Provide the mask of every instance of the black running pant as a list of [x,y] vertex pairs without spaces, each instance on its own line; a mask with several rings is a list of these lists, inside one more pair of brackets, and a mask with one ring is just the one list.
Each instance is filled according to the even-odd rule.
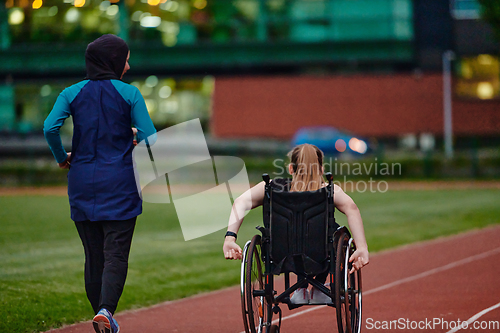
[[85,253],[85,285],[87,296],[95,313],[97,313],[101,308],[105,308],[113,314],[115,311],[125,283],[128,267],[128,261],[131,244],[136,221],[136,217],[131,219],[120,221],[89,221],[75,222],[80,237],[82,241]]

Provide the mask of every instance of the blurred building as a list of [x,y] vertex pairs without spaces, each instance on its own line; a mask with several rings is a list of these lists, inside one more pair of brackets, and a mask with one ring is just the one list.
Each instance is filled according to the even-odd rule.
[[[475,0],[111,0],[5,0],[0,10],[0,132],[6,135],[38,133],[58,94],[64,87],[85,78],[84,53],[87,43],[105,33],[117,34],[128,41],[131,49],[131,70],[124,79],[139,88],[144,96],[153,120],[159,129],[199,116],[207,130],[216,137],[227,138],[270,137],[288,139],[302,126],[327,125],[378,138],[395,138],[411,133],[430,133],[440,137],[443,130],[442,54],[449,49],[454,51],[453,119],[455,136],[500,136],[500,96],[499,41],[494,42],[492,30],[480,18],[480,7]],[[71,126],[65,126],[63,130],[70,134]]]

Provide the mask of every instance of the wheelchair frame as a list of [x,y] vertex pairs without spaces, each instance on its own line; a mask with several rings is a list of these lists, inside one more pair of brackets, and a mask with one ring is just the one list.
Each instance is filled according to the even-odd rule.
[[[270,259],[270,250],[271,238],[270,227],[273,221],[269,220],[269,227],[256,227],[262,235],[256,235],[244,245],[241,269],[241,301],[244,326],[247,333],[276,333],[280,331],[282,314],[279,304],[287,304],[290,310],[308,305],[327,305],[336,308],[337,325],[339,333],[359,333],[361,328],[361,315],[362,295],[361,270],[349,275],[352,265],[349,261],[349,257],[355,250],[355,244],[346,226],[338,227],[334,232],[329,229],[335,224],[334,213],[332,177],[331,173],[326,173],[326,177],[328,181],[327,189],[328,195],[327,205],[329,205],[327,217],[329,221],[327,259],[329,268],[330,288],[315,280],[314,277],[296,273],[298,282],[290,286],[290,271],[284,271],[285,292],[278,294],[274,287],[274,275],[271,270],[273,264]],[[326,295],[332,298],[332,304],[294,304],[289,301],[291,293],[308,283],[312,285]],[[268,174],[264,174],[263,178],[266,184],[264,200],[271,201],[271,188]],[[273,314],[280,314],[277,322],[272,320]],[[264,208],[264,217],[266,212]]]

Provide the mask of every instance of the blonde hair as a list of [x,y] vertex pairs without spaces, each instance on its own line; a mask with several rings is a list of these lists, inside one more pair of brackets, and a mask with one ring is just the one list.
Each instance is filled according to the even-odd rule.
[[290,191],[314,191],[320,189],[323,185],[323,179],[322,175],[323,171],[322,167],[323,161],[323,152],[316,146],[309,144],[303,144],[296,147],[287,154],[293,167],[292,183],[291,181]]

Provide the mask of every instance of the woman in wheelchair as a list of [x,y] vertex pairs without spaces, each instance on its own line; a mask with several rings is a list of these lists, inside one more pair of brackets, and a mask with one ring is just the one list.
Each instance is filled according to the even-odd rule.
[[[323,181],[323,152],[314,145],[304,144],[295,147],[288,155],[290,159],[288,170],[293,179],[273,179],[269,184],[274,190],[294,192],[307,191],[315,191],[328,185]],[[242,259],[242,250],[236,242],[236,237],[246,211],[257,207],[263,204],[266,183],[262,181],[244,193],[234,201],[223,246],[224,255],[226,259]],[[339,186],[334,185],[334,205],[341,212],[345,214],[357,248],[348,260],[352,263],[352,268],[349,273],[353,273],[369,263],[369,254],[364,232],[362,219],[358,208],[350,196],[345,193]],[[298,288],[290,298],[290,302],[296,304],[319,304],[332,303],[331,298],[320,292],[313,286],[309,292],[306,284],[305,288]],[[329,273],[328,270],[323,273],[317,275],[316,280],[321,283],[325,283]]]

